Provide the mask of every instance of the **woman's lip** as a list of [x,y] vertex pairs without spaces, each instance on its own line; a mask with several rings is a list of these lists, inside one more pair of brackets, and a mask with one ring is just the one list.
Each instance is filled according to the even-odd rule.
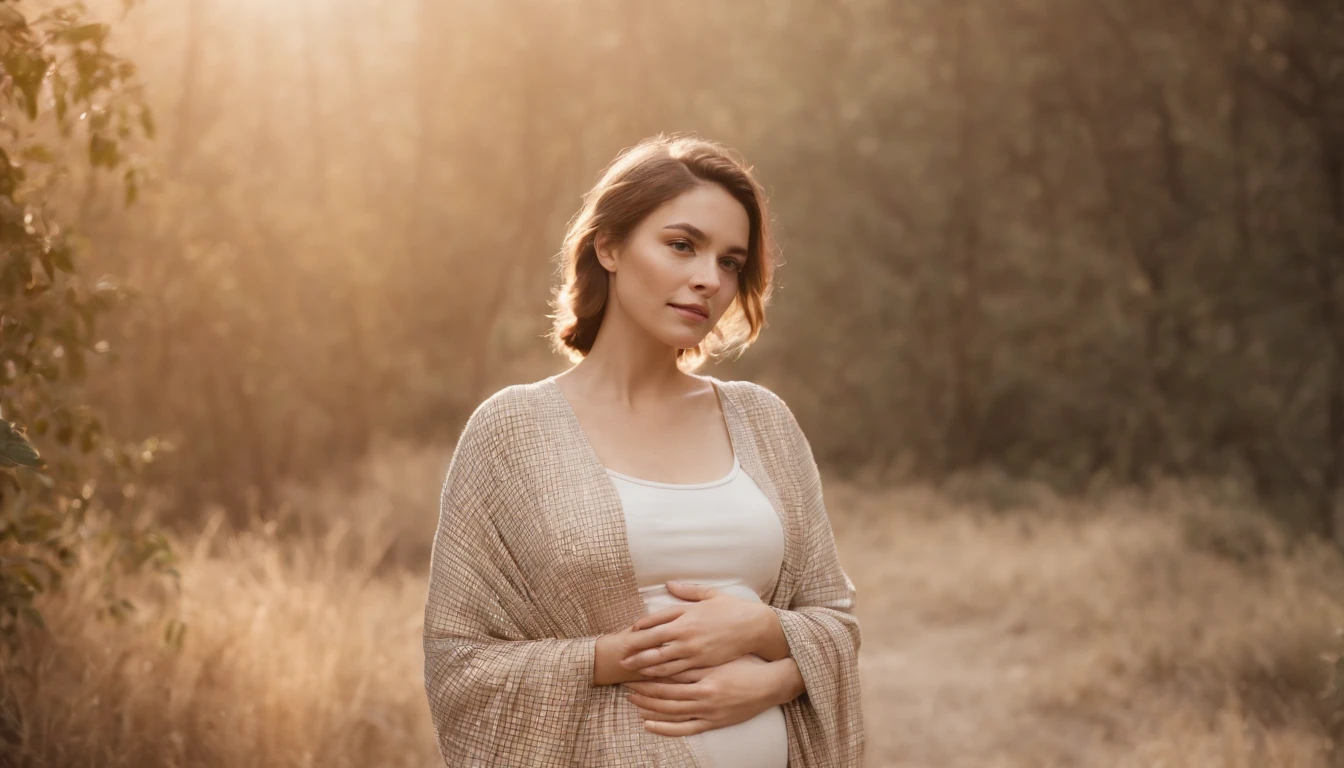
[[707,320],[707,315],[701,313],[676,304],[668,304],[671,306],[684,316],[692,319],[703,320]]

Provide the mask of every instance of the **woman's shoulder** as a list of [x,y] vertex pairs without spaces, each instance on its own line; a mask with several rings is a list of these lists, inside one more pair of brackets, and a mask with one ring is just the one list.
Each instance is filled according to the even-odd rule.
[[716,379],[731,407],[735,409],[765,443],[771,446],[765,452],[766,472],[819,477],[810,442],[793,412],[783,397],[764,385],[749,381],[720,381]]
[[546,384],[546,380],[535,382],[511,384],[499,389],[485,398],[475,407],[463,426],[459,442],[481,446],[502,446],[524,434],[540,421],[550,418],[542,388]]
[[798,428],[797,420],[784,398],[765,385],[749,380],[725,380],[714,379],[728,399],[732,400],[753,423],[760,427],[773,427],[785,432],[790,432]]
[[473,420],[506,420],[526,411],[536,400],[536,394],[542,382],[508,384],[486,397],[476,406],[468,420],[469,424]]

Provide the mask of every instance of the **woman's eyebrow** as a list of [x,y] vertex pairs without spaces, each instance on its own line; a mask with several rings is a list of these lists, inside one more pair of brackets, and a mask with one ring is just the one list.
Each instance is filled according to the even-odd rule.
[[666,225],[663,229],[680,229],[686,232],[694,239],[704,241],[708,239],[703,231],[691,224],[683,222]]
[[[705,243],[709,239],[702,230],[692,224],[684,222],[680,222],[667,225],[662,229],[680,229],[684,231],[694,239]],[[735,254],[747,256],[747,248],[740,246],[734,246],[726,249],[725,254]]]

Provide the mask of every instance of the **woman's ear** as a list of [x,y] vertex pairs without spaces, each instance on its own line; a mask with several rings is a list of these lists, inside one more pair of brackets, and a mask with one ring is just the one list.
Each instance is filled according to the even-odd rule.
[[598,232],[594,238],[594,250],[600,265],[609,272],[614,272],[616,268],[616,259],[614,251],[610,245],[610,241],[605,232]]

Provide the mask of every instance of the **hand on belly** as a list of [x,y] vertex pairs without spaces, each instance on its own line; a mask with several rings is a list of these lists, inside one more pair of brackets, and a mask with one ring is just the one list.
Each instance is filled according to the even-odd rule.
[[685,602],[650,613],[632,625],[631,646],[636,652],[621,661],[621,667],[652,677],[667,677],[692,669],[714,667],[757,650],[763,627],[771,617],[765,614],[771,610],[752,592],[753,599],[746,599],[723,589],[698,585],[681,585],[669,581],[668,594]]
[[651,732],[669,736],[687,736],[744,722],[779,704],[779,676],[774,665],[750,653],[714,667],[693,669],[657,680],[622,683],[628,690],[627,699],[637,707],[645,722],[645,728]]

